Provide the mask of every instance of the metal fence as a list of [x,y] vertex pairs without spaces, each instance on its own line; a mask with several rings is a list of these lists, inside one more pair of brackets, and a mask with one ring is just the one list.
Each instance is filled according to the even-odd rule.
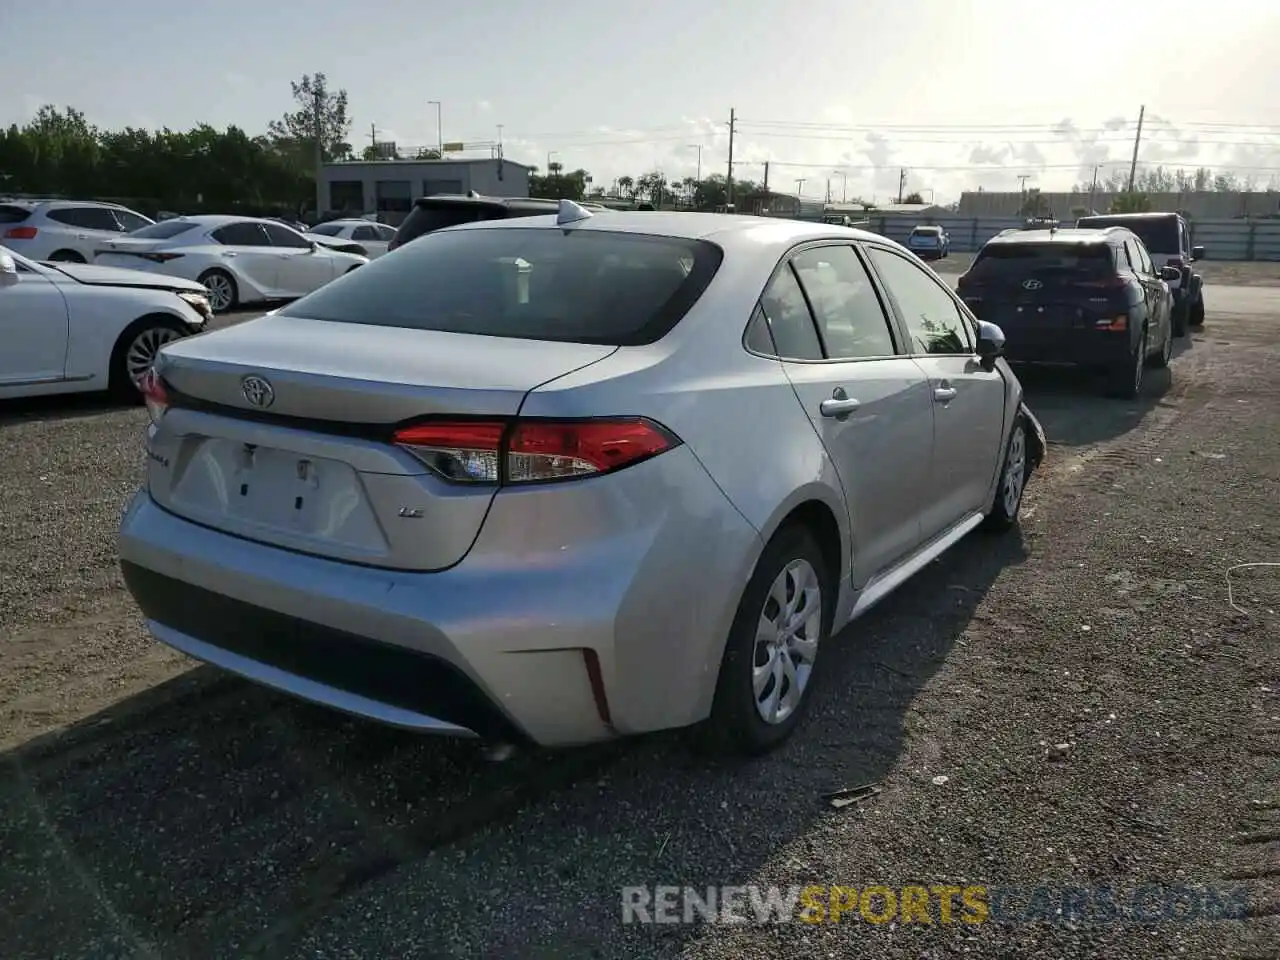
[[[1206,247],[1206,259],[1226,261],[1280,261],[1280,219],[1197,219],[1190,221],[1193,243]],[[959,252],[973,252],[1003,230],[1025,225],[1025,218],[997,218],[925,217],[918,220],[897,216],[879,216],[869,214],[867,229],[904,243],[913,227],[926,224],[942,226],[950,236],[952,250]],[[1071,226],[1071,221],[1064,221],[1062,227]]]

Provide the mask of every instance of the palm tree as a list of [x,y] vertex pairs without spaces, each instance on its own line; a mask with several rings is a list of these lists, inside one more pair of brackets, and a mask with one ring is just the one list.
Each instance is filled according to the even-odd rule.
[[635,181],[630,175],[619,178],[618,183],[619,191],[628,198],[634,200],[635,198]]

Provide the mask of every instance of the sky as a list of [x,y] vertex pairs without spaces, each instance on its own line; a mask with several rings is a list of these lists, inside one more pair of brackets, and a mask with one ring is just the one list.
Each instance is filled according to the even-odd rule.
[[1146,110],[1139,156],[1145,166],[1230,169],[1261,187],[1280,186],[1280,5],[1268,0],[1162,0],[1158,2],[991,0],[675,0],[531,3],[520,0],[309,0],[275,4],[246,0],[191,5],[153,0],[0,0],[0,123],[24,123],[44,103],[76,107],[100,128],[238,125],[254,135],[294,106],[289,82],[318,71],[349,94],[355,149],[375,138],[409,148],[460,141],[485,158],[500,137],[506,158],[545,169],[548,160],[589,171],[596,186],[656,169],[675,180],[727,169],[730,110],[736,111],[734,176],[761,181],[768,160],[770,188],[817,198],[891,200],[906,169],[906,189],[943,203],[967,189],[1016,190],[1020,187],[1060,190],[1129,165],[1140,107]]

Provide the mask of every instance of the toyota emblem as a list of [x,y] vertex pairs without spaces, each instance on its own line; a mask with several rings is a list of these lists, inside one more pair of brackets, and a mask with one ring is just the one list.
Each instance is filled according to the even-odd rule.
[[1022,282],[1022,287],[1027,290],[1037,290],[1043,288],[1043,283],[1036,279],[1028,279]]
[[243,378],[241,382],[243,395],[248,403],[253,406],[262,409],[269,408],[273,403],[275,398],[273,386],[265,379],[261,377],[251,375]]

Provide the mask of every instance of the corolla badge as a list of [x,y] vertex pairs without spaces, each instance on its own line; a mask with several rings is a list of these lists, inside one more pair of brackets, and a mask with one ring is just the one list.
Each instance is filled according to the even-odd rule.
[[1037,290],[1043,288],[1043,283],[1036,279],[1029,279],[1022,282],[1022,287],[1027,290]]
[[244,377],[241,381],[242,392],[247,402],[255,407],[263,409],[270,407],[273,403],[275,398],[274,390],[270,382],[261,377],[252,375]]

